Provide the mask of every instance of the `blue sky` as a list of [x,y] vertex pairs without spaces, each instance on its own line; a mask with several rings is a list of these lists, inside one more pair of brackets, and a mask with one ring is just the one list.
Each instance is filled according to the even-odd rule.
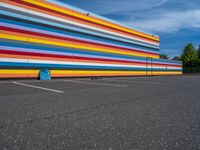
[[171,57],[178,55],[181,55],[183,49],[186,44],[192,42],[196,48],[200,43],[200,0],[138,0],[59,0],[61,1],[91,12],[96,13],[103,16],[120,22],[143,31],[152,33],[160,36],[161,42],[161,53],[167,54]]

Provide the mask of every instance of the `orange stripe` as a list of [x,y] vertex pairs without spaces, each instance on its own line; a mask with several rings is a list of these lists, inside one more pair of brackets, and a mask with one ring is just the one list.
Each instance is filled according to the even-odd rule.
[[[131,65],[142,66],[146,66],[146,64],[140,64],[132,62],[128,63],[124,62],[116,62],[102,61],[88,60],[78,59],[62,58],[47,57],[39,56],[31,56],[25,55],[27,56],[22,55],[8,54],[0,54],[0,58],[12,58],[27,59],[45,60],[61,61],[71,62],[75,62],[94,63],[104,64],[119,65]],[[152,64],[152,67],[160,67],[161,65],[159,64]],[[163,68],[164,67],[172,67],[174,66],[168,65],[162,65]]]
[[[91,46],[89,47],[96,49],[94,48],[98,48],[102,49],[103,52],[107,52],[106,49],[109,50],[119,51],[123,52],[127,52],[137,55],[137,54],[141,54],[145,56],[152,57],[156,57],[159,55],[157,54],[150,54],[143,52],[137,52],[129,50],[120,49],[114,48],[110,48],[109,46],[109,48],[105,46],[98,46],[94,45],[96,46],[89,44],[87,44],[76,42],[67,41],[67,43],[70,44],[74,44],[82,46]],[[37,36],[33,35],[25,34],[17,32],[5,31],[1,31],[1,33],[12,35],[24,36],[27,37],[27,41],[28,43],[28,38],[35,38],[43,40],[51,41],[55,41],[65,43],[66,41],[64,40],[63,40],[52,38]]]
[[17,3],[18,2],[10,2],[10,1],[6,3],[14,5],[21,7],[26,8],[24,9],[29,9],[39,12],[44,13],[46,14],[55,16],[61,18],[76,22],[90,26],[97,27],[95,28],[100,28],[106,30],[111,31],[115,33],[119,33],[125,35],[133,37],[137,39],[138,39],[151,42],[157,44],[159,44],[159,42],[149,39],[148,39],[141,37],[135,36],[132,34],[125,33],[122,31],[118,31],[108,28],[103,27],[99,25],[95,25],[91,23],[86,22],[76,19],[71,18],[64,16],[54,13],[43,10],[36,8],[32,7]]
[[39,77],[39,73],[38,75],[36,74],[0,74],[0,78],[34,78]]
[[[137,32],[147,36],[151,36],[152,35],[139,31],[137,31],[133,29],[123,26],[116,24],[106,20],[103,20],[103,19],[92,16],[87,16],[87,18],[89,18],[93,20],[97,20],[111,25],[125,29],[131,31]],[[73,13],[83,16],[87,15],[81,12],[79,12],[69,8],[63,7],[59,5],[57,5],[53,3],[46,1],[42,0],[38,0],[41,2],[45,4],[50,5],[54,7],[56,7],[70,12]],[[156,39],[153,41],[159,41],[159,39],[155,37],[153,39]],[[152,39],[152,37],[150,38]]]
[[[11,54],[0,54],[0,57],[3,58],[12,58],[27,59],[45,60],[59,61],[74,62],[78,62],[82,63],[80,62],[89,63],[95,63],[104,64],[102,63],[106,64],[121,65],[133,65],[146,66],[146,64],[130,63],[115,62],[103,61],[86,60],[76,59],[60,58],[45,57],[39,56],[29,56]],[[160,66],[158,65],[153,65],[156,66]]]
[[[146,77],[146,73],[136,74],[132,73],[134,74],[119,73],[121,74],[109,74],[99,73],[83,74],[70,73],[66,74],[54,74],[54,73],[50,76],[55,77],[84,77],[99,76],[138,76],[145,75]],[[35,74],[0,74],[0,78],[37,78],[39,77],[39,73]],[[167,75],[179,75],[183,74],[181,72],[179,73],[159,73],[159,72],[155,74],[151,74],[154,75],[164,76]]]

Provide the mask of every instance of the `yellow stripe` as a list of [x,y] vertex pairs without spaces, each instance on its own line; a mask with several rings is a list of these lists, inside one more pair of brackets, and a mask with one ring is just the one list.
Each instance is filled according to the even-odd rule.
[[0,74],[37,74],[41,71],[39,70],[30,70],[16,69],[0,69]]
[[[145,71],[101,71],[85,70],[52,70],[51,73],[54,74],[68,74],[66,73],[81,74],[79,75],[83,74],[87,75],[88,74],[98,74],[96,75],[101,74],[113,74],[114,76],[114,74],[118,75],[116,74],[132,75],[146,75],[147,72]],[[157,72],[153,71],[152,74],[155,75],[164,74],[162,75],[167,74],[180,74],[183,72],[179,71],[181,72],[175,71],[177,72]]]
[[150,54],[144,54],[132,52],[122,52],[118,50],[114,50],[108,49],[105,50],[101,48],[97,48],[89,46],[87,46],[79,44],[80,45],[66,43],[62,42],[50,41],[34,38],[28,37],[30,38],[28,38],[24,36],[20,36],[8,34],[0,34],[0,38],[15,40],[29,42],[45,44],[60,46],[73,48],[80,49],[88,50],[97,51],[108,53],[120,54],[125,55],[135,56],[146,57],[159,58],[159,56],[155,56]]
[[[120,74],[127,75],[146,75],[146,71],[105,71],[89,70],[51,70],[51,73],[52,75],[57,74],[62,74],[64,75],[71,74],[75,76],[78,75],[87,75],[94,74],[98,75],[101,74],[110,75],[108,74],[116,75]],[[39,75],[40,70],[31,70],[15,69],[0,69],[0,75],[7,74],[32,74]],[[172,74],[170,75],[177,74],[182,74],[182,72],[180,71],[168,72],[162,71],[164,72],[154,72],[153,70],[152,74],[155,75],[159,75]]]
[[57,11],[73,16],[81,18],[86,20],[93,21],[100,24],[107,25],[107,26],[116,28],[127,32],[131,33],[147,38],[154,40],[159,41],[159,38],[139,32],[132,29],[131,31],[131,29],[127,29],[123,27],[121,27],[118,25],[116,25],[109,23],[104,22],[96,19],[92,19],[92,18],[87,16],[81,15],[71,12],[64,10],[66,9],[62,9],[55,7],[54,7],[50,5],[45,4],[34,0],[23,0],[23,1],[37,5],[50,9]]

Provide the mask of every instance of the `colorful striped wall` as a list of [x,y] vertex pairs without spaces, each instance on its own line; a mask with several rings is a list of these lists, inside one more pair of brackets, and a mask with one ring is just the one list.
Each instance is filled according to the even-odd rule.
[[52,77],[98,76],[122,76],[145,75],[169,75],[182,74],[182,62],[163,60],[159,59],[160,55],[159,50],[159,37],[137,30],[97,15],[78,9],[55,0],[1,0],[0,3],[0,33],[0,78],[27,77],[34,78],[39,77],[40,69],[45,68],[50,70]]

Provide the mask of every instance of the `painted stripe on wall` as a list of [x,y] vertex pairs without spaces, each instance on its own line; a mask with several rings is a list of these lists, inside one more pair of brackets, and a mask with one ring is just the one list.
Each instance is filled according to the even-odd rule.
[[[98,70],[94,71],[96,70],[51,70],[51,73],[52,77],[76,77],[93,76],[132,76],[147,75],[148,73],[149,72],[143,71],[103,71],[99,72]],[[23,77],[28,77],[32,78],[33,77],[38,78],[39,76],[39,70],[28,70],[4,69],[0,69],[0,78],[3,78],[8,77],[6,78],[20,77],[25,78]],[[180,75],[183,73],[181,72],[176,72],[178,71],[170,72],[166,72],[162,71],[164,72],[152,72],[152,75]]]
[[0,3],[1,12],[0,17],[0,28],[1,32],[0,37],[0,78],[11,77],[39,77],[39,69],[44,68],[50,68],[53,77],[84,76],[113,76],[146,75],[163,75],[182,74],[182,62],[163,60],[159,59],[159,37],[140,31],[131,28],[97,15],[86,15],[85,11],[79,9],[69,5],[64,5],[62,6],[54,0],[40,0],[36,1],[24,0],[19,1],[13,0],[5,0]]

